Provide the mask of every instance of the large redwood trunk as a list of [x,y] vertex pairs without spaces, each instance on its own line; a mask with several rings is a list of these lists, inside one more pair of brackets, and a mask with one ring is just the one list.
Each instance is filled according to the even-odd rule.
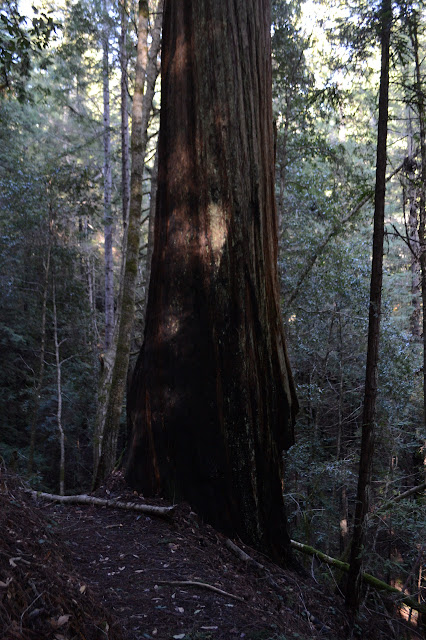
[[166,0],[163,26],[162,95],[159,148],[159,171],[153,259],[146,320],[145,339],[135,370],[129,401],[133,432],[127,469],[128,482],[147,495],[162,494],[174,499],[185,499],[210,523],[229,534],[238,534],[246,541],[285,562],[289,548],[282,494],[282,450],[293,443],[293,418],[297,403],[287,357],[279,303],[271,91],[270,21],[269,0]]

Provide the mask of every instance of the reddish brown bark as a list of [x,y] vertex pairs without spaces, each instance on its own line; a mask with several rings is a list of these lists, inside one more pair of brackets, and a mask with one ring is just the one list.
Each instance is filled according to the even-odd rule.
[[288,557],[289,546],[282,494],[282,450],[293,443],[293,418],[297,403],[287,357],[279,304],[277,269],[277,228],[274,188],[273,137],[271,98],[270,17],[268,0],[198,1],[166,0],[163,26],[162,95],[159,148],[159,168],[155,234],[144,343],[135,370],[129,401],[133,432],[127,469],[128,482],[148,495],[161,493],[175,499],[186,499],[207,521],[284,561]]

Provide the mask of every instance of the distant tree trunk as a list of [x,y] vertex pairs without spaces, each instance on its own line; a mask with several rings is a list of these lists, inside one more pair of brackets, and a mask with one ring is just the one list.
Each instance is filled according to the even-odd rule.
[[293,420],[297,405],[285,344],[277,274],[277,227],[275,197],[271,85],[270,8],[268,0],[188,1],[166,0],[163,27],[162,98],[160,122],[158,187],[154,245],[144,344],[137,362],[129,398],[133,431],[126,476],[131,485],[148,495],[161,493],[175,500],[185,499],[210,523],[285,562],[291,554],[282,493],[282,451],[293,443]]
[[[109,387],[106,392],[106,400],[103,424],[99,426],[98,435],[100,439],[99,455],[94,471],[94,486],[99,486],[106,475],[112,471],[116,462],[117,443],[122,409],[126,386],[135,308],[135,297],[138,269],[143,176],[145,155],[148,138],[148,127],[156,79],[158,74],[157,61],[160,45],[161,21],[161,11],[157,16],[152,35],[149,60],[147,54],[148,16],[148,0],[139,0],[139,20],[138,45],[135,84],[132,114],[132,134],[131,139],[132,157],[130,206],[124,270],[118,333],[115,354]],[[145,75],[146,77],[146,91],[144,96]]]
[[116,305],[114,339],[114,343],[111,348],[111,355],[110,359],[112,366],[115,361],[116,353],[116,345],[117,329],[119,325],[122,305],[122,301],[124,274],[126,256],[128,224],[130,201],[130,152],[129,129],[128,106],[128,75],[127,70],[128,58],[126,49],[128,21],[126,0],[120,0],[121,18],[121,30],[119,42],[119,49],[121,73],[120,81],[121,95],[121,102],[120,106],[121,118],[121,159],[122,181],[121,189],[122,201],[122,215],[123,231],[121,247],[121,259],[119,285],[119,290]]
[[[103,169],[104,177],[104,271],[105,288],[104,290],[105,312],[104,353],[100,354],[101,368],[98,386],[96,415],[93,439],[94,444],[93,455],[94,475],[98,466],[103,444],[103,431],[106,418],[108,395],[112,378],[112,369],[115,357],[114,328],[114,298],[113,275],[113,226],[111,206],[112,177],[111,166],[110,106],[109,85],[109,28],[105,26],[102,34],[103,68],[102,76],[103,82],[103,121],[104,165]],[[104,5],[104,20],[107,20],[107,15],[106,5]]]
[[97,323],[96,314],[96,286],[95,265],[89,253],[86,259],[86,270],[88,293],[89,304],[91,320],[91,340],[93,353],[95,353],[96,348],[96,344],[100,339]]
[[[127,67],[128,63],[127,46],[127,29],[128,25],[127,4],[127,0],[120,0],[121,10],[120,58],[121,74],[120,85],[121,83],[121,145],[122,167],[122,208],[124,235],[126,235],[128,220],[130,198],[129,143],[128,100],[128,78]],[[125,243],[123,240],[123,252],[125,249]]]
[[111,205],[112,181],[111,156],[110,111],[109,72],[109,30],[105,27],[102,38],[103,56],[103,68],[102,72],[103,88],[103,130],[104,152],[104,233],[105,245],[104,249],[105,255],[105,334],[104,345],[106,351],[111,347],[114,329],[114,300],[113,277],[113,225]]
[[359,608],[361,581],[361,572],[365,527],[369,504],[369,497],[375,433],[375,414],[376,406],[380,324],[383,263],[384,221],[386,178],[388,107],[390,37],[392,18],[392,9],[391,0],[382,0],[380,19],[381,45],[381,72],[380,81],[375,197],[372,265],[371,270],[368,340],[364,400],[362,420],[362,434],[356,506],[350,560],[350,565],[346,597],[347,604],[353,609]]
[[38,376],[34,392],[34,403],[32,413],[30,433],[30,442],[28,464],[27,472],[30,476],[33,471],[34,460],[36,440],[37,421],[40,403],[40,397],[43,384],[45,363],[46,327],[46,317],[47,301],[50,271],[51,250],[52,242],[52,228],[51,230],[52,217],[51,202],[49,208],[48,237],[48,242],[46,258],[43,265],[44,271],[41,328],[41,339]]
[[[406,186],[404,190],[404,209],[407,202],[409,207],[408,224],[409,244],[411,252],[411,278],[412,312],[410,318],[410,328],[412,336],[415,340],[419,340],[421,335],[420,320],[421,313],[419,292],[420,290],[420,273],[419,258],[420,252],[418,226],[417,197],[417,192],[415,178],[415,152],[413,140],[412,119],[412,108],[407,106],[408,128],[407,161],[405,170],[406,174]],[[405,208],[404,210],[404,219],[405,217]]]
[[[345,451],[344,448],[344,414],[343,410],[344,394],[344,372],[345,370],[343,352],[343,338],[342,315],[339,309],[338,314],[339,357],[339,388],[338,411],[338,428],[336,448],[336,459],[340,462],[343,460]],[[348,546],[349,529],[348,522],[349,522],[347,489],[344,482],[338,491],[339,495],[339,537],[340,553],[343,554]]]
[[[419,120],[420,140],[420,148],[421,162],[418,206],[419,224],[420,262],[421,280],[421,290],[423,314],[422,326],[423,332],[423,425],[426,426],[426,197],[426,121],[425,94],[422,80],[421,65],[419,52],[418,29],[419,14],[414,10],[413,20],[410,25],[410,35],[413,49],[415,64],[415,103]],[[426,439],[423,446],[423,452],[424,472],[426,478]]]
[[60,487],[59,493],[62,497],[64,494],[65,470],[65,435],[62,422],[62,363],[60,357],[60,345],[58,337],[57,306],[56,308],[56,284],[54,279],[53,286],[53,323],[54,337],[55,353],[56,371],[57,393],[57,424],[59,433],[60,449],[59,485]]

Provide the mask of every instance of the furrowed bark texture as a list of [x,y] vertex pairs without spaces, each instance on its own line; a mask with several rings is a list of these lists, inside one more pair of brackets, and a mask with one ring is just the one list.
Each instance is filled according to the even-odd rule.
[[286,350],[280,311],[277,271],[277,228],[274,189],[274,168],[271,96],[270,13],[268,0],[197,0],[166,0],[163,27],[162,80],[158,186],[154,244],[144,343],[136,365],[129,400],[133,431],[127,468],[128,482],[148,495],[162,493],[177,499],[186,499],[208,522],[285,562],[290,548],[282,495],[282,450],[293,443],[293,419],[297,403]]
[[362,559],[366,518],[368,513],[372,463],[374,451],[379,345],[383,267],[384,222],[386,179],[389,78],[389,60],[392,13],[391,0],[383,0],[381,10],[381,72],[380,83],[376,173],[374,221],[372,264],[371,271],[368,340],[362,426],[362,433],[356,505],[346,601],[347,605],[354,609],[359,607],[360,596]]

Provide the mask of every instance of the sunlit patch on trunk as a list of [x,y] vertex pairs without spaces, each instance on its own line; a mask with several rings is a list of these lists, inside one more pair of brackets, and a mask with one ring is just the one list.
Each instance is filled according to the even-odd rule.
[[221,207],[215,203],[211,202],[208,206],[207,213],[208,222],[210,231],[209,236],[211,249],[213,256],[216,268],[219,267],[228,232],[225,213]]

